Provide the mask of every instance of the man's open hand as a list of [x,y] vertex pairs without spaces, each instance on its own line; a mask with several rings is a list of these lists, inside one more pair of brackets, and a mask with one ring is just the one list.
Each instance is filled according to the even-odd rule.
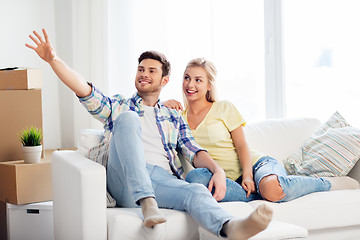
[[33,31],[33,34],[36,36],[30,35],[29,36],[33,41],[36,45],[37,46],[33,46],[26,43],[25,46],[34,50],[39,56],[41,58],[45,61],[49,63],[53,60],[56,56],[55,52],[51,44],[47,33],[45,30],[46,29],[42,29],[43,34],[45,39],[45,42],[42,37],[42,36],[35,31]]

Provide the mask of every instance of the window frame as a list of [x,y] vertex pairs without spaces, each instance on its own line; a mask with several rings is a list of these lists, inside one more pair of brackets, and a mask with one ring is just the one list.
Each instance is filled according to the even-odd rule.
[[285,95],[284,66],[283,29],[283,15],[282,0],[264,0],[264,26],[265,62],[265,109],[266,113],[265,114],[266,118],[282,118],[286,116],[285,107]]

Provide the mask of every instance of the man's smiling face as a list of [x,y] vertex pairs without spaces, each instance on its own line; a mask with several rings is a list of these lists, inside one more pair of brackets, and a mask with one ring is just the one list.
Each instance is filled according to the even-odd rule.
[[167,83],[162,79],[166,78],[162,76],[162,63],[156,60],[150,59],[144,59],[139,63],[137,72],[136,77],[135,84],[136,88],[140,94],[143,93],[145,94],[152,93],[160,92],[162,87]]

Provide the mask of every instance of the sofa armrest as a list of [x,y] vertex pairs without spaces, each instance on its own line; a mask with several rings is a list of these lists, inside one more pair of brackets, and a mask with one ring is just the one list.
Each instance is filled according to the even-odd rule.
[[106,193],[106,175],[105,168],[99,164],[90,160],[74,151],[55,151],[52,156],[52,173],[54,224],[54,233],[55,239],[64,239],[68,240],[75,239],[107,239]]
[[349,173],[348,176],[349,176],[355,179],[360,183],[360,160],[359,160],[352,169]]

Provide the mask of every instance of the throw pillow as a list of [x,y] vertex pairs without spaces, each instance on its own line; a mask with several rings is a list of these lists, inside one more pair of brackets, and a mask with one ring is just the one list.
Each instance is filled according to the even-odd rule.
[[343,176],[347,175],[352,168],[360,158],[360,129],[351,127],[343,117],[336,111],[326,122],[322,124],[318,130],[314,133],[297,154],[293,154],[284,161],[285,168],[289,174],[298,175],[303,175],[315,177],[324,177]]

